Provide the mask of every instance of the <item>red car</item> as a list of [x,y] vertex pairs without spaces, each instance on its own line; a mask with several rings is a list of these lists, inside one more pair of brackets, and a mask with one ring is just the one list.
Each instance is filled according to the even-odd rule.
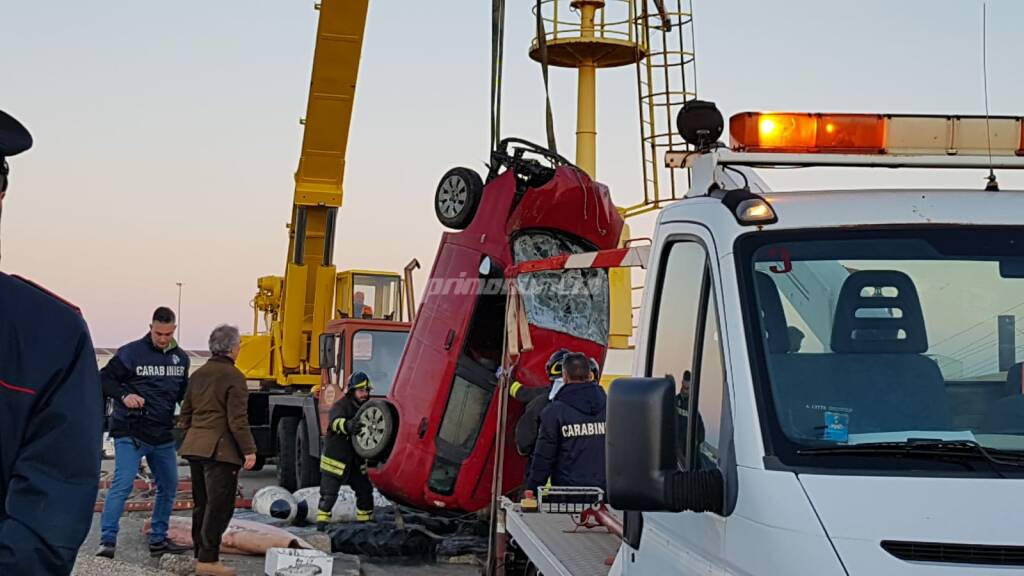
[[[444,234],[392,388],[384,400],[371,400],[364,409],[368,430],[360,436],[356,450],[377,464],[369,473],[373,484],[387,497],[417,508],[465,512],[479,510],[490,503],[497,416],[497,371],[501,364],[506,306],[504,270],[515,263],[558,255],[615,248],[624,224],[606,188],[558,155],[524,141],[509,138],[493,154],[486,186],[473,170],[454,167],[440,181],[434,205],[442,224],[462,231]],[[544,365],[551,353],[561,347],[583,352],[603,363],[608,335],[609,296],[606,270],[565,270],[522,275],[518,280],[535,349],[522,355],[515,367],[517,380],[528,386],[548,386]],[[510,492],[522,483],[526,460],[516,453],[511,432],[507,436],[503,492]],[[509,431],[523,409],[514,401],[510,403]]]

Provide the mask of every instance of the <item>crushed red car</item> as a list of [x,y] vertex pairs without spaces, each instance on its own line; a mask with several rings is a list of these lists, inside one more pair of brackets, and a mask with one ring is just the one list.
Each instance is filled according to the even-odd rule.
[[[506,268],[520,262],[617,247],[624,224],[605,187],[557,154],[523,140],[507,139],[493,152],[486,186],[478,174],[469,168],[452,168],[441,180],[435,198],[435,211],[443,224],[458,231],[444,234],[394,381],[386,399],[368,401],[363,419],[373,424],[357,443],[357,451],[376,465],[369,471],[372,482],[386,497],[417,508],[465,512],[478,510],[490,504],[498,401],[496,391],[503,352],[507,296]],[[609,294],[607,270],[592,269],[547,271],[522,275],[515,280],[522,297],[534,349],[521,355],[515,367],[517,380],[528,386],[547,386],[544,363],[553,351],[563,347],[582,352],[603,364],[609,328]],[[508,433],[502,492],[512,491],[522,483],[526,462],[515,450],[512,435]],[[509,406],[508,429],[513,427],[523,407],[512,401]]]

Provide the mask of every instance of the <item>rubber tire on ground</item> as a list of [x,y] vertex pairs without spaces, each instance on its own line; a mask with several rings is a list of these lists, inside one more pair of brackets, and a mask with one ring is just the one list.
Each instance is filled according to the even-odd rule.
[[313,486],[319,486],[320,480],[319,459],[308,455],[310,442],[307,424],[304,419],[299,421],[296,437],[295,449],[296,457],[296,482],[300,489]]
[[297,485],[296,464],[296,439],[299,417],[283,417],[278,421],[276,435],[277,461],[277,475],[278,485],[290,492],[294,492],[298,489]]
[[425,557],[432,556],[436,549],[436,542],[423,532],[409,527],[401,529],[391,522],[369,522],[367,523],[349,523],[333,525],[328,529],[332,544],[332,552],[375,557]]
[[355,417],[363,423],[363,429],[357,436],[353,445],[356,454],[368,461],[382,462],[386,459],[393,445],[397,432],[398,421],[395,412],[389,403],[380,399],[371,399],[360,408]]
[[480,176],[472,169],[461,167],[455,167],[445,173],[438,184],[435,195],[435,213],[439,221],[446,227],[459,230],[465,229],[471,222],[478,208],[483,192],[484,185]]

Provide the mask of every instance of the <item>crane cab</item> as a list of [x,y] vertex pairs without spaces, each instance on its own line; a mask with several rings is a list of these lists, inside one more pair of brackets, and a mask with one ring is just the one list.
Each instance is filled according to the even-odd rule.
[[391,272],[356,270],[349,270],[337,273],[334,319],[346,318],[374,320],[400,321],[403,315],[402,305],[401,278],[399,274]]

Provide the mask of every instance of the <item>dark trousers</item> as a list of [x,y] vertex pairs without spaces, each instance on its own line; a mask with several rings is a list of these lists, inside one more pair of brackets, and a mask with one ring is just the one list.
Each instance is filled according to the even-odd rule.
[[362,471],[361,467],[354,465],[349,465],[345,471],[344,475],[340,477],[325,471],[321,473],[320,498],[318,509],[323,512],[330,512],[336,502],[340,488],[344,484],[348,484],[353,490],[356,496],[357,519],[368,520],[374,508],[373,493],[373,487],[366,473]]
[[195,556],[201,562],[217,562],[219,558],[219,549],[222,537],[233,515],[240,466],[233,464],[204,459],[191,459],[190,464],[194,505],[192,532]]

